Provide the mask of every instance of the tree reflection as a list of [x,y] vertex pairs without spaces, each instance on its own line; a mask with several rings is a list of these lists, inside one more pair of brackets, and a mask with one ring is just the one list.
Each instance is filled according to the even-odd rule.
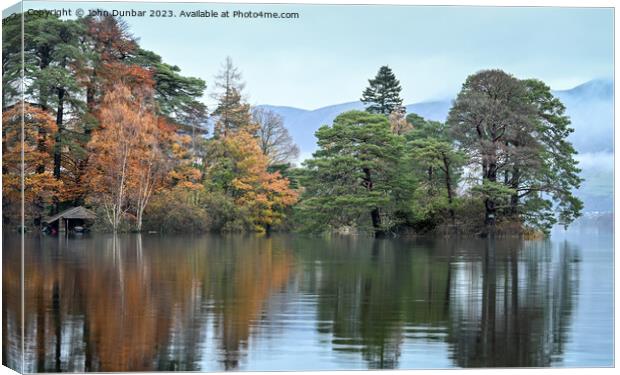
[[[35,238],[30,241],[26,253],[25,321],[26,325],[26,372],[91,371],[200,370],[200,361],[210,318],[219,338],[224,368],[231,369],[238,365],[240,354],[250,335],[250,327],[272,290],[280,289],[289,277],[290,259],[286,252],[273,253],[269,241],[260,241],[249,247],[247,242],[237,243],[225,252],[210,248],[214,244],[204,240],[184,242],[191,247],[178,249],[168,241],[157,244],[157,239],[143,240],[140,235],[120,238],[112,236],[96,239]],[[21,361],[19,353],[13,348],[19,348],[19,329],[15,322],[20,313],[18,293],[5,293],[3,321],[5,364]],[[12,252],[16,256],[4,257],[4,287],[19,286],[19,252]],[[150,246],[150,251],[145,251],[144,246]]]
[[322,277],[315,279],[315,286],[319,291],[319,321],[331,321],[329,325],[323,324],[318,331],[333,335],[332,346],[336,351],[361,353],[369,368],[398,368],[402,345],[412,327],[445,325],[447,321],[445,303],[448,292],[449,264],[442,260],[449,248],[438,248],[436,254],[432,255],[432,246],[392,241],[372,239],[333,238],[317,248],[325,248],[324,252],[314,254],[317,259],[309,262]]
[[[559,248],[546,241],[534,242],[511,240],[383,240],[335,236],[331,239],[241,236],[161,237],[133,235],[72,238],[27,237],[25,257],[25,368],[27,372],[168,370],[197,371],[217,365],[225,370],[243,368],[248,353],[265,343],[261,338],[282,335],[303,335],[303,331],[283,331],[285,316],[311,316],[322,341],[327,340],[337,359],[359,358],[370,368],[398,368],[413,345],[441,344],[449,348],[455,367],[549,366],[562,355],[575,298],[578,279],[578,250],[564,243]],[[3,364],[17,365],[21,362],[20,251],[4,251]],[[286,298],[306,296],[315,302],[296,306],[304,311],[295,311]],[[16,249],[17,238],[4,238],[4,249]]]
[[[444,340],[452,347],[454,365],[464,367],[549,366],[562,352],[577,285],[576,250],[565,244],[557,251],[552,251],[550,242],[525,242],[517,240],[463,240],[458,243],[446,240],[402,241],[363,240],[347,238],[334,238],[316,247],[327,249],[306,261],[320,277],[314,278],[313,287],[319,291],[319,322],[319,331],[332,336],[332,349],[339,352],[359,352],[371,368],[398,368],[403,344],[407,341],[430,342]],[[296,246],[306,247],[303,241]]]
[[[575,261],[579,252],[564,242],[556,252],[548,241],[534,242],[504,241],[500,244],[489,238],[484,245],[484,255],[479,267],[466,268],[462,266],[458,272],[474,286],[467,292],[460,290],[452,300],[450,336],[448,340],[453,344],[454,360],[459,367],[549,367],[563,352],[567,328],[573,309],[573,300],[578,284],[578,269]],[[481,285],[475,283],[481,279]]]

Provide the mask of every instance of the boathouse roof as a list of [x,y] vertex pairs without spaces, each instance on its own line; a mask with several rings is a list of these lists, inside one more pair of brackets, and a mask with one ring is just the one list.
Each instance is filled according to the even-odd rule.
[[65,219],[96,219],[96,216],[94,212],[82,206],[70,208],[55,215],[49,217],[43,220],[44,223],[50,224],[62,218]]

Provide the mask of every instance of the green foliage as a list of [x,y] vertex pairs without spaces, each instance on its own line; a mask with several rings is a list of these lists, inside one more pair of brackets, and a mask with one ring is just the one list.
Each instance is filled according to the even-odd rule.
[[231,58],[227,57],[218,75],[216,76],[214,85],[216,90],[212,95],[218,103],[216,108],[212,114],[216,119],[216,123],[214,127],[214,137],[226,136],[228,133],[248,128],[252,122],[250,106],[243,98],[243,90],[245,85],[242,81],[242,76],[238,69],[234,66]]
[[207,214],[208,210],[204,207],[195,204],[196,200],[192,195],[197,192],[189,192],[183,189],[174,189],[169,191],[163,191],[153,197],[145,213],[144,222],[143,227],[147,230],[162,232],[177,232],[196,233],[208,231],[211,228],[212,222],[211,216]]
[[[75,21],[25,15],[24,20],[24,42],[23,51],[26,97],[49,116],[57,125],[49,133],[53,151],[47,163],[40,163],[38,175],[53,167],[55,181],[62,180],[64,191],[53,195],[53,210],[85,200],[84,176],[90,153],[85,147],[97,125],[102,99],[115,83],[115,75],[127,76],[127,83],[148,101],[158,135],[178,132],[192,137],[180,136],[166,152],[171,165],[183,165],[168,176],[166,186],[160,186],[145,212],[145,228],[161,231],[240,231],[290,228],[292,214],[295,226],[314,232],[341,230],[382,234],[412,227],[417,232],[431,231],[443,225],[475,228],[500,222],[547,231],[556,223],[567,225],[579,216],[584,205],[574,194],[581,182],[574,149],[567,137],[573,132],[564,106],[545,83],[534,79],[520,80],[500,70],[481,71],[468,77],[453,105],[446,123],[431,121],[411,112],[405,118],[400,84],[389,66],[382,66],[361,95],[367,111],[352,111],[339,115],[330,126],[323,126],[316,132],[318,151],[298,169],[287,163],[298,153],[280,118],[258,111],[253,112],[244,98],[241,74],[228,57],[213,85],[217,107],[210,113],[201,99],[207,87],[202,79],[183,76],[179,67],[165,63],[158,54],[141,48],[120,19],[109,17],[86,17]],[[22,45],[20,17],[13,17],[3,26],[3,109],[8,108],[20,99]],[[210,120],[214,123],[213,138],[204,142]],[[464,181],[464,169],[479,175]],[[294,207],[301,191],[302,200]]]
[[423,223],[425,228],[432,229],[447,220],[448,215],[453,225],[455,222],[454,208],[458,201],[456,194],[456,189],[462,173],[462,168],[465,163],[465,156],[457,150],[451,142],[445,125],[439,122],[427,121],[414,113],[407,116],[407,121],[412,124],[413,130],[406,135],[407,141],[407,153],[411,161],[411,165],[418,182],[412,207],[412,211],[414,215],[414,222]]
[[[402,154],[404,139],[391,133],[389,124],[385,116],[356,111],[351,111],[337,116],[332,126],[323,126],[316,132],[319,148],[310,159],[304,163],[307,169],[300,179],[305,189],[304,198],[299,208],[307,216],[306,229],[315,231],[350,226],[363,230],[388,230],[397,224],[396,214],[397,208],[396,195],[400,192],[403,179],[397,172]],[[373,222],[371,214],[375,210],[380,210],[380,222]]]
[[507,206],[511,197],[515,192],[515,190],[508,187],[501,183],[496,182],[487,180],[484,180],[481,185],[477,185],[471,188],[472,193],[482,199],[492,199],[501,206]]
[[400,97],[401,88],[400,83],[392,71],[388,66],[382,66],[374,79],[369,79],[369,86],[364,91],[361,100],[367,106],[366,110],[371,113],[378,114],[388,115],[402,106],[402,100]]
[[492,224],[497,219],[510,219],[546,232],[557,222],[566,225],[578,217],[583,206],[582,202],[572,194],[582,181],[578,176],[577,162],[574,158],[576,152],[566,137],[572,132],[569,119],[564,113],[564,105],[552,95],[549,87],[537,80],[520,80],[500,70],[489,70],[480,72],[468,77],[450,112],[448,120],[452,135],[463,152],[469,156],[471,166],[481,171],[480,185],[474,187],[473,191],[481,193],[486,206],[485,223]]
[[206,124],[206,107],[198,101],[202,96],[206,89],[206,85],[205,81],[199,78],[187,77],[180,74],[180,67],[164,63],[161,57],[152,51],[145,50],[140,48],[135,55],[129,62],[140,66],[146,68],[152,72],[155,83],[155,97],[159,105],[160,112],[179,123],[186,125],[193,120],[199,123],[201,128]]
[[[567,138],[574,131],[570,126],[570,119],[565,114],[565,107],[560,101],[552,95],[550,88],[541,81],[531,79],[523,81],[528,93],[527,99],[536,109],[537,114],[534,120],[536,125],[536,136],[540,143],[540,167],[536,170],[526,170],[527,174],[521,179],[519,189],[519,198],[525,199],[525,204],[532,208],[524,211],[533,219],[536,212],[544,212],[544,216],[548,218],[546,224],[541,226],[538,218],[535,226],[547,229],[556,222],[566,226],[580,216],[583,204],[578,198],[573,195],[573,191],[579,188],[582,180],[578,175],[581,170],[577,166],[578,162],[574,158],[577,152]],[[553,216],[553,210],[557,211],[557,217]]]
[[253,231],[253,225],[250,212],[246,207],[236,205],[233,198],[219,191],[210,191],[207,197],[203,208],[209,213],[211,218],[210,227],[212,231],[225,233],[228,232],[244,232]]

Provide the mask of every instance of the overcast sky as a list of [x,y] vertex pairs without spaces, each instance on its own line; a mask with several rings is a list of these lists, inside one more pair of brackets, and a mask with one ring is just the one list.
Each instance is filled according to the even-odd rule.
[[298,12],[301,18],[289,20],[202,18],[126,18],[134,35],[140,38],[141,45],[160,54],[166,62],[180,66],[184,74],[204,78],[211,89],[213,78],[226,56],[230,56],[243,74],[250,103],[293,106],[310,109],[359,99],[368,79],[374,76],[381,65],[389,65],[401,81],[405,102],[410,103],[448,97],[457,92],[467,75],[481,69],[501,68],[521,78],[535,77],[543,80],[555,89],[567,89],[594,78],[611,78],[613,73],[613,11],[609,9],[553,8],[375,6],[273,5],[165,4],[65,3],[33,3],[36,8],[75,8],[132,9],[213,10],[258,10],[278,12]]

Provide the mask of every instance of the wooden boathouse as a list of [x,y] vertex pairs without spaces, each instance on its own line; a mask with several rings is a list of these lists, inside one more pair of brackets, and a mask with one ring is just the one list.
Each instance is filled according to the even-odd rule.
[[68,232],[77,227],[83,227],[97,218],[94,212],[81,206],[77,206],[63,211],[55,215],[48,217],[41,222],[48,227],[56,229],[59,232]]

